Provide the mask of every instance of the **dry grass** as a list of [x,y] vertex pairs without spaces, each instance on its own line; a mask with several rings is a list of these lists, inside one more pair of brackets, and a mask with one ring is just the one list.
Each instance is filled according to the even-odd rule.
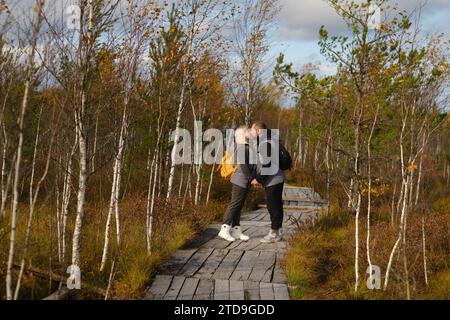
[[[180,247],[202,229],[221,215],[224,210],[224,205],[214,203],[196,206],[188,202],[182,211],[174,200],[170,206],[162,202],[156,204],[152,255],[148,257],[145,238],[146,210],[145,196],[130,197],[121,202],[120,208],[121,216],[121,246],[116,245],[114,222],[111,228],[111,237],[108,264],[103,272],[99,272],[103,243],[107,204],[99,202],[87,207],[83,223],[81,246],[82,289],[73,295],[73,299],[103,298],[90,289],[95,288],[106,289],[111,269],[112,261],[115,260],[115,272],[110,294],[111,299],[132,299],[141,297],[144,289],[149,285],[153,275],[160,264],[172,252]],[[65,262],[60,263],[58,259],[56,226],[54,208],[43,206],[38,209],[33,224],[29,253],[26,261],[27,267],[31,266],[67,277],[65,270],[70,263],[72,226],[74,218],[72,213],[68,223],[67,256]],[[41,299],[57,288],[57,283],[41,279],[31,274],[25,273],[20,299]],[[19,216],[16,256],[15,262],[19,264],[24,241],[24,234],[27,217],[27,207],[22,207]],[[3,221],[0,226],[0,260],[6,263],[9,241],[9,221]],[[5,263],[0,270],[0,282],[4,284],[5,274]],[[5,298],[5,288],[1,285],[0,296]],[[14,280],[18,274],[14,272]]]
[[[321,219],[315,227],[304,226],[301,231],[291,242],[291,249],[286,260],[286,266],[292,299],[406,299],[403,262],[403,250],[396,255],[387,291],[377,290],[367,290],[366,285],[367,274],[365,272],[368,266],[366,257],[365,242],[366,235],[363,216],[361,221],[362,227],[360,238],[360,290],[355,294],[354,289],[354,223],[352,214],[342,212],[334,214],[330,220]],[[429,286],[425,285],[423,266],[422,233],[422,219],[420,214],[414,212],[409,216],[406,255],[408,263],[409,279],[412,299],[450,299],[450,211],[433,211],[426,214],[427,259]],[[380,266],[383,281],[388,259],[398,232],[398,226],[392,227],[382,214],[374,214],[373,225],[371,229],[371,256],[373,264]]]

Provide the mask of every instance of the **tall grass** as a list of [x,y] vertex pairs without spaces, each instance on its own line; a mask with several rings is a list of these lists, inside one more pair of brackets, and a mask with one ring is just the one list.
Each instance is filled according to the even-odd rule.
[[[291,298],[296,299],[406,299],[403,265],[402,250],[396,257],[393,265],[392,274],[387,290],[368,290],[366,284],[366,280],[368,276],[365,272],[368,266],[365,254],[365,241],[361,240],[360,266],[361,274],[360,290],[354,293],[354,224],[353,216],[347,212],[334,212],[329,219],[321,218],[315,226],[309,225],[304,225],[301,230],[290,242],[291,248],[286,259],[286,267],[290,289]],[[412,212],[409,216],[406,253],[408,265],[412,299],[450,299],[450,211],[426,211],[426,242],[429,286],[425,285],[422,253],[422,215],[417,212]],[[374,217],[371,233],[372,237],[371,242],[372,264],[377,265],[381,268],[381,278],[383,279],[390,253],[398,232],[398,225],[393,228],[383,212],[379,212]],[[366,229],[361,230],[361,239],[365,239]]]
[[[156,204],[154,225],[153,250],[151,256],[147,255],[145,231],[146,219],[146,207],[145,196],[133,195],[123,200],[120,205],[121,225],[121,246],[116,245],[114,222],[111,229],[111,245],[107,266],[104,272],[99,271],[103,246],[104,230],[108,203],[98,202],[87,206],[83,224],[81,247],[82,290],[72,292],[71,297],[75,299],[96,298],[104,298],[98,293],[104,291],[107,287],[113,261],[115,261],[113,280],[109,297],[113,299],[133,299],[142,297],[143,291],[150,283],[154,274],[161,262],[223,213],[225,206],[214,202],[197,206],[187,202],[182,210],[179,205],[180,201],[173,201],[168,205],[163,200]],[[54,207],[44,205],[38,208],[32,225],[29,253],[26,259],[26,266],[67,277],[66,270],[70,264],[71,252],[71,239],[74,214],[69,217],[67,232],[67,251],[65,261],[58,261],[58,253],[56,223],[56,212]],[[26,272],[24,276],[19,299],[42,299],[58,287],[58,283]],[[21,206],[19,216],[16,255],[15,263],[20,263],[23,248],[27,218],[27,206]],[[7,219],[0,224],[0,261],[6,261],[8,250],[10,221]],[[4,283],[6,267],[3,262],[0,271],[0,283]],[[3,284],[0,289],[0,297],[5,298],[5,289]],[[15,268],[13,278],[17,279],[18,270]]]

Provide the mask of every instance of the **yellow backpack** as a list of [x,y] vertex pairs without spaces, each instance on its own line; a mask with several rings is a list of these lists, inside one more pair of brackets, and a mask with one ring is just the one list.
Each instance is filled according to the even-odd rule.
[[233,160],[233,153],[226,151],[225,154],[222,159],[221,164],[219,168],[220,172],[220,174],[224,179],[228,180],[232,177],[236,170],[236,167]]

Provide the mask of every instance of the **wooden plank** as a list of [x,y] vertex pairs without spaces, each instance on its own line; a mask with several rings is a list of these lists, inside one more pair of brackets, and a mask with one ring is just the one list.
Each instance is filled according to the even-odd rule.
[[261,238],[253,238],[253,235],[252,238],[248,241],[239,243],[239,245],[235,247],[237,250],[248,251],[252,250],[257,247],[261,244],[260,239]]
[[259,233],[260,233],[262,228],[258,227],[249,227],[246,231],[246,235],[250,237],[250,240],[245,242],[241,241],[238,241],[233,247],[236,249],[245,251],[253,248],[260,244]]
[[[288,206],[284,204],[283,207],[286,211],[286,209],[299,210],[309,210],[313,207],[316,208],[320,208],[324,207],[324,204],[315,203],[317,204],[306,205],[302,205],[296,206],[298,205],[292,206]],[[268,207],[264,204],[260,204],[259,207],[263,207],[265,208]]]
[[204,244],[212,239],[216,238],[217,234],[218,234],[220,229],[220,225],[210,225],[205,229],[203,233],[197,236],[192,240],[188,242],[181,247],[185,250],[189,249],[193,249],[201,247]]
[[[227,247],[228,250],[231,250],[236,248],[242,244],[246,241],[236,240]],[[247,226],[242,226],[242,232],[246,235],[250,237],[251,237],[250,231],[251,233],[252,228]]]
[[283,192],[283,196],[287,197],[296,195],[297,193],[295,189],[291,188],[284,188]]
[[231,280],[229,281],[230,295],[230,300],[245,300],[244,287],[243,281],[239,281]]
[[266,209],[265,212],[263,212],[259,217],[258,215],[257,221],[270,221],[270,216],[268,211]]
[[248,281],[244,281],[244,287],[245,299],[248,300],[260,300],[260,287],[259,282]]
[[233,250],[235,249],[243,243],[245,242],[238,240],[235,241],[229,244],[231,245],[227,246],[227,250]]
[[[272,282],[273,277],[275,270],[275,263],[276,261],[275,257],[276,253],[274,252],[268,252],[269,254],[272,253],[273,255],[273,260],[269,260],[268,265],[270,265],[264,273],[260,281],[265,282]],[[255,275],[255,278],[259,277],[259,275]]]
[[200,279],[197,289],[194,296],[193,300],[210,300],[213,298],[214,294],[214,281],[205,279]]
[[252,238],[257,238],[267,234],[269,229],[268,225],[267,227],[250,227],[248,231],[247,230],[247,235],[248,235]]
[[285,253],[286,250],[287,252],[287,242],[285,241],[281,241],[276,243],[276,251],[278,252]]
[[176,300],[179,293],[183,285],[186,278],[181,276],[175,276],[174,278],[173,276],[172,282],[168,290],[163,299],[164,300]]
[[289,295],[288,288],[286,284],[273,283],[274,299],[277,300],[289,300]]
[[270,227],[265,227],[261,228],[254,228],[254,230],[251,235],[254,238],[259,240],[268,234]]
[[274,295],[272,283],[270,283],[260,282],[260,296],[261,300],[274,300]]
[[277,283],[286,283],[287,279],[286,274],[284,268],[284,256],[281,252],[277,252],[275,265],[273,275],[272,282]]
[[226,257],[223,260],[215,272],[212,278],[215,279],[228,280],[235,269],[235,268],[242,256],[244,252],[239,250],[230,250]]
[[[289,294],[284,266],[284,259],[289,244],[285,241],[274,243],[261,243],[260,239],[265,236],[270,228],[270,218],[267,209],[262,208],[243,216],[241,226],[245,234],[251,237],[250,242],[236,241],[232,243],[227,242],[217,237],[221,224],[210,225],[204,234],[183,248],[193,248],[189,250],[181,250],[174,254],[165,265],[165,270],[170,273],[163,278],[159,275],[150,289],[150,295],[152,299],[206,300],[210,299],[225,300],[261,299],[266,300],[289,300]],[[295,204],[297,200],[310,199],[309,205],[300,206],[303,209],[290,208],[285,211],[283,231],[284,241],[288,238],[290,233],[298,231],[292,219],[304,220],[317,218],[319,207],[316,201],[316,194],[311,188],[287,188],[284,192],[285,199]]]
[[254,233],[258,231],[259,228],[254,226],[248,226],[247,231],[246,229],[246,233],[249,237],[253,237]]
[[207,279],[211,279],[215,271],[216,271],[220,264],[226,256],[228,254],[229,250],[225,249],[215,249],[205,262],[201,268],[196,272],[194,276],[200,278]]
[[177,300],[192,300],[198,285],[200,279],[196,278],[186,278],[182,287],[178,295]]
[[295,197],[292,196],[288,197],[284,197],[283,200],[284,201],[300,202],[307,203],[318,203],[322,204],[327,203],[327,201],[320,198],[316,198],[302,197]]
[[219,280],[215,280],[214,291],[214,300],[228,300],[230,299],[229,290],[229,281],[227,280],[223,280],[217,279]]
[[185,265],[180,271],[179,274],[184,276],[189,277],[193,276],[201,267],[203,264],[211,254],[214,250],[211,248],[200,248],[189,260]]
[[261,213],[266,213],[267,211],[267,209],[260,209],[262,208],[255,210],[248,214],[243,215],[241,221],[251,221],[253,220],[261,215]]
[[277,251],[277,244],[275,242],[271,243],[263,243],[259,241],[259,245],[254,248],[253,250],[266,251]]
[[165,294],[169,288],[171,284],[172,280],[173,277],[168,275],[157,275],[154,280],[151,287],[150,286],[149,294],[144,298],[147,300],[162,300]]
[[257,251],[245,251],[245,252],[242,258],[237,265],[233,273],[230,278],[232,280],[248,280],[249,275],[252,271],[254,265],[259,254],[259,252]]
[[255,221],[251,220],[253,221],[241,221],[241,226],[246,227],[269,227],[270,225],[270,221]]
[[162,265],[161,269],[164,274],[175,275],[183,268],[186,263],[198,249],[191,249],[189,250],[180,250],[171,255],[167,262]]
[[274,268],[276,257],[276,253],[274,252],[262,251],[257,258],[254,265],[250,275],[249,274],[248,280],[258,282],[271,282],[272,274]]
[[[254,211],[256,212],[253,212],[249,214],[242,216],[241,222],[244,221],[253,221],[256,217],[260,215],[260,212]],[[264,210],[263,208],[262,210]]]
[[208,241],[204,244],[203,243],[202,248],[223,249],[224,249],[228,247],[231,243],[232,242],[228,242],[218,237],[215,237],[215,238]]

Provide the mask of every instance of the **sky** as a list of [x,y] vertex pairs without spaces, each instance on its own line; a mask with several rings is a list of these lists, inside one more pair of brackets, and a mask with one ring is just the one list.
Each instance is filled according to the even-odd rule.
[[[329,74],[334,72],[335,68],[322,59],[318,45],[318,33],[321,26],[325,25],[330,34],[341,34],[345,33],[346,27],[338,16],[324,0],[280,0],[282,3],[282,8],[278,18],[277,28],[274,32],[274,40],[271,50],[270,55],[276,57],[280,53],[285,53],[285,62],[291,62],[296,66],[300,66],[306,63],[321,63],[320,72],[323,74]],[[422,26],[424,31],[423,36],[431,35],[437,32],[445,33],[446,37],[450,39],[450,0],[398,0],[391,3],[398,3],[399,8],[411,12],[421,4],[425,4],[422,10],[421,16]]]
[[[321,25],[325,25],[331,34],[342,34],[346,32],[346,27],[339,16],[330,7],[325,0],[280,0],[281,10],[274,25],[270,41],[270,50],[267,60],[266,72],[267,78],[271,76],[276,57],[282,52],[285,56],[285,61],[293,63],[298,68],[307,63],[320,64],[319,74],[330,74],[335,72],[335,67],[326,62],[320,53],[318,45],[318,33]],[[424,5],[421,16],[423,35],[429,35],[443,31],[450,40],[450,0],[392,0],[391,3],[398,3],[399,8],[411,12],[419,6]],[[16,17],[27,16],[35,0],[5,0],[10,4]],[[64,12],[63,8],[77,2],[73,0],[53,0],[55,14],[60,15],[64,20]],[[227,0],[231,2],[240,0]]]

